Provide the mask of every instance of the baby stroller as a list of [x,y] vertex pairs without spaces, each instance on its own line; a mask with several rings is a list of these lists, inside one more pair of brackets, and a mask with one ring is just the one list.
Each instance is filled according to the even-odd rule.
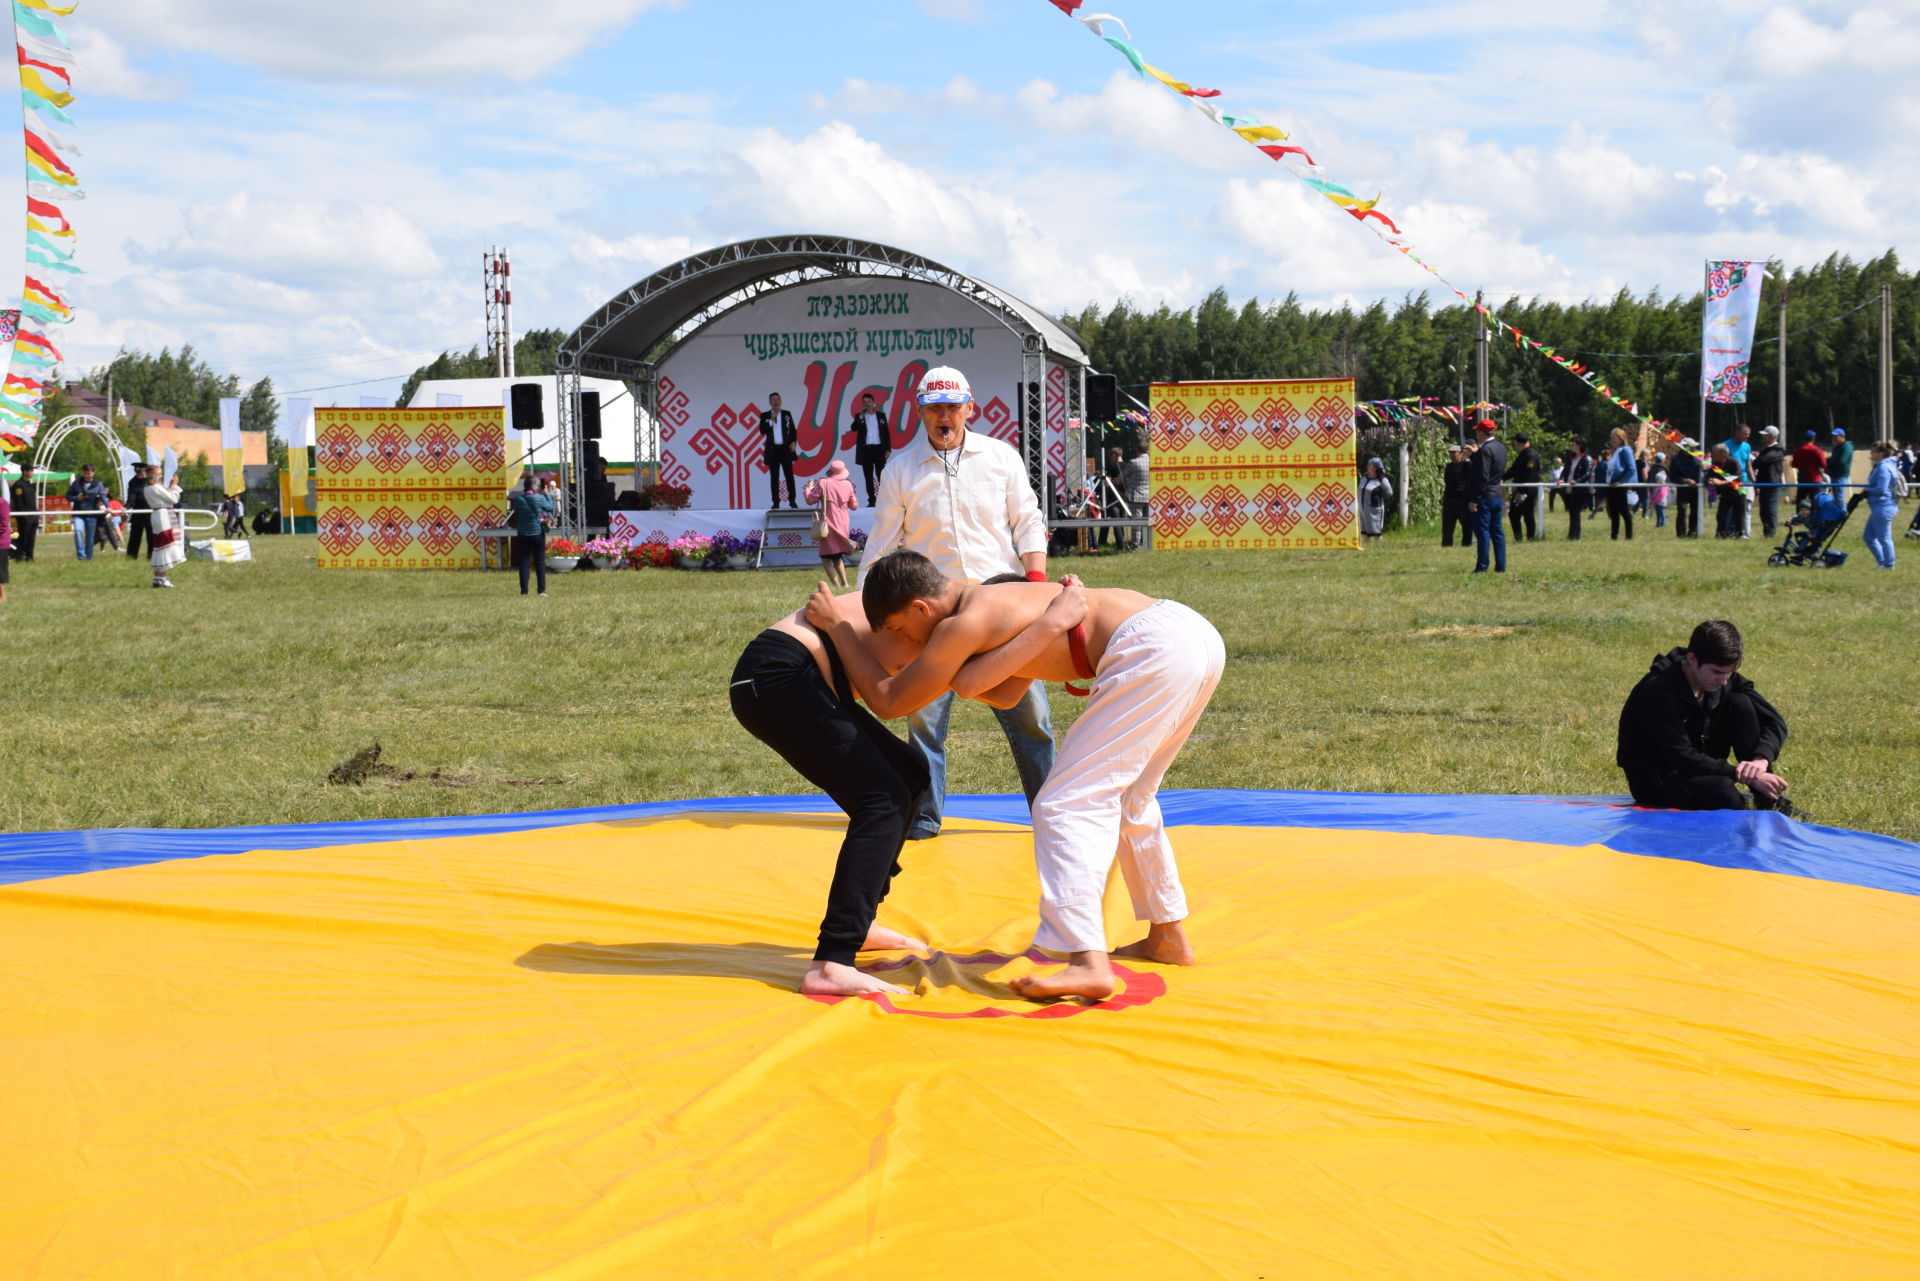
[[1847,552],[1831,550],[1831,543],[1847,522],[1853,504],[1844,505],[1829,493],[1823,490],[1814,495],[1810,503],[1786,522],[1786,539],[1767,561],[1770,566],[1792,565],[1831,568],[1845,564]]

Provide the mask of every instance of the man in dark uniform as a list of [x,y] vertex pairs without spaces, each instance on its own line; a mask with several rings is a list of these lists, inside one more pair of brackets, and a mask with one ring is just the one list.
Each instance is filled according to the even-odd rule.
[[1658,656],[1627,698],[1619,722],[1616,762],[1623,770],[1635,802],[1643,806],[1694,810],[1747,808],[1740,784],[1750,789],[1756,807],[1805,818],[1786,799],[1787,782],[1773,770],[1788,732],[1783,716],[1738,672],[1744,645],[1735,625],[1717,619],[1697,625],[1687,645]]
[[890,436],[886,416],[880,413],[871,392],[861,396],[860,411],[854,416],[855,461],[860,466],[867,491],[869,508],[877,501],[878,484],[891,452]]
[[1506,469],[1505,478],[1515,485],[1510,497],[1509,516],[1514,540],[1538,541],[1540,537],[1537,520],[1538,491],[1541,469],[1539,454],[1532,448],[1528,434],[1521,433],[1514,436],[1517,448],[1510,466]]
[[1772,540],[1776,535],[1778,522],[1777,507],[1780,491],[1778,486],[1783,482],[1787,455],[1780,441],[1778,428],[1770,425],[1763,428],[1760,434],[1761,444],[1751,458],[1751,476],[1758,490],[1759,508],[1765,537]]
[[768,472],[772,499],[770,509],[780,507],[781,477],[784,473],[788,507],[798,508],[794,475],[797,441],[797,433],[792,414],[781,409],[781,398],[778,392],[769,395],[769,410],[760,416],[758,429],[763,438],[763,462]]
[[[21,515],[15,517],[16,533],[10,555],[14,561],[33,562],[35,543],[40,520],[38,516]],[[23,461],[20,465],[20,476],[10,488],[9,501],[14,512],[31,512],[38,509],[32,477],[35,470],[34,463]]]
[[131,509],[128,518],[128,530],[126,544],[128,558],[140,559],[143,540],[151,542],[151,516],[145,505],[145,490],[149,480],[149,464],[138,462],[132,464],[132,474],[127,484],[126,506]]
[[1458,525],[1463,546],[1472,542],[1471,527],[1467,507],[1469,501],[1468,490],[1469,466],[1462,446],[1456,443],[1448,446],[1448,462],[1443,466],[1442,515],[1442,547],[1454,546],[1454,529]]

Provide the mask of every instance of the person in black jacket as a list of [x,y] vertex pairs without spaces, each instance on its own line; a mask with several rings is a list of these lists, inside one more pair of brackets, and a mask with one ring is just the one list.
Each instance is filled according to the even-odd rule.
[[1771,425],[1763,428],[1760,434],[1760,445],[1753,455],[1750,466],[1752,479],[1757,487],[1758,501],[1764,536],[1770,540],[1776,536],[1778,520],[1777,509],[1780,490],[1776,487],[1783,481],[1787,455],[1780,441],[1778,428]]
[[1456,443],[1448,446],[1448,462],[1442,466],[1442,547],[1454,546],[1454,533],[1457,525],[1463,546],[1472,544],[1471,525],[1467,509],[1469,467],[1463,447]]
[[1540,539],[1537,516],[1541,461],[1527,434],[1519,433],[1514,438],[1518,447],[1504,477],[1515,486],[1510,496],[1509,517],[1513,538],[1517,541],[1536,541]]
[[769,475],[771,495],[770,510],[780,507],[781,478],[784,474],[788,508],[797,509],[797,494],[794,475],[794,467],[797,451],[797,434],[793,414],[782,409],[780,393],[769,394],[769,410],[760,416],[758,429],[763,438],[763,462]]
[[1584,441],[1575,439],[1572,453],[1562,472],[1566,487],[1566,504],[1569,521],[1567,541],[1579,541],[1581,537],[1581,521],[1587,511],[1593,470],[1592,460],[1587,453]]
[[[20,562],[32,562],[40,519],[37,515],[19,515],[14,520],[16,530],[10,555],[12,560]],[[31,461],[22,461],[19,476],[10,489],[10,505],[15,512],[34,512],[38,506],[33,475],[36,467]]]
[[1686,646],[1655,657],[1648,672],[1631,691],[1620,715],[1616,757],[1637,805],[1690,810],[1747,808],[1740,784],[1751,790],[1756,808],[1775,809],[1791,817],[1796,812],[1785,796],[1788,784],[1775,770],[1788,730],[1784,718],[1738,670],[1743,656],[1743,642],[1735,625],[1722,619],[1699,623]]
[[150,465],[145,463],[133,463],[131,476],[126,487],[126,506],[131,510],[128,519],[126,550],[128,558],[141,559],[143,543],[151,543],[151,514],[145,507],[144,493],[149,480]]
[[868,494],[868,504],[870,508],[877,502],[877,487],[891,452],[891,439],[886,415],[881,413],[872,394],[864,393],[861,398],[860,409],[854,416],[851,429],[855,443],[854,453],[855,461],[860,467]]

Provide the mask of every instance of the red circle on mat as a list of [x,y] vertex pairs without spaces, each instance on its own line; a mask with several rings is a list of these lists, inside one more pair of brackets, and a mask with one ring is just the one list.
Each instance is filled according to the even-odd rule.
[[[1068,1000],[1021,1010],[989,1006],[969,1011],[931,1011],[896,1006],[887,993],[863,994],[859,996],[809,995],[808,999],[831,1006],[847,999],[867,999],[886,1013],[941,1019],[970,1019],[1012,1017],[1034,1019],[1054,1019],[1070,1017],[1091,1011],[1114,1011],[1148,1004],[1166,993],[1166,980],[1158,974],[1137,972],[1115,961],[1111,967],[1122,980],[1122,989],[1110,998],[1091,1004]],[[936,951],[924,958],[928,961],[945,955],[958,964],[1006,964],[1017,956],[983,952],[960,957]],[[912,957],[894,961],[882,962],[863,967],[871,973],[903,968],[922,958]],[[1028,952],[1030,959],[1052,963],[1056,959]]]

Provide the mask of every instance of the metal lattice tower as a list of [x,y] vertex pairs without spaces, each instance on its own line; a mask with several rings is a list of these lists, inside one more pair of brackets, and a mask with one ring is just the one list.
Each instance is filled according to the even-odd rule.
[[515,377],[510,315],[511,299],[509,258],[505,248],[495,247],[483,253],[487,357],[496,377]]

